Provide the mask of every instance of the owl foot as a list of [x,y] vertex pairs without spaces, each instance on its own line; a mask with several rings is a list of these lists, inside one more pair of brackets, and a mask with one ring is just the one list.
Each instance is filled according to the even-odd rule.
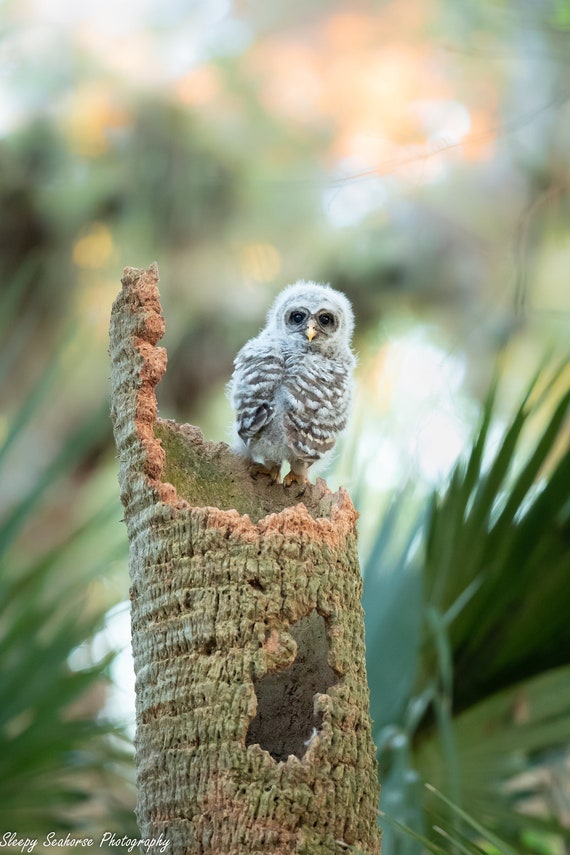
[[270,484],[281,483],[280,466],[276,465],[270,468],[258,463],[252,463],[249,467],[249,472],[252,478],[256,479],[258,475],[266,475],[270,477]]
[[283,480],[283,487],[289,487],[295,484],[305,487],[307,483],[307,480],[304,475],[294,472],[292,469],[285,477]]

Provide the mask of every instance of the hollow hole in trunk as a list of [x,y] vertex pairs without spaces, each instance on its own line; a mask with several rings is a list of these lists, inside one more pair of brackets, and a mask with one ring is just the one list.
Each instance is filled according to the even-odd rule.
[[297,643],[297,653],[294,662],[284,670],[264,676],[254,684],[258,703],[256,716],[251,721],[246,738],[246,746],[257,744],[263,749],[269,752],[276,761],[285,761],[290,754],[301,759],[321,727],[322,715],[314,713],[314,696],[318,693],[326,693],[338,680],[328,661],[329,646],[324,618],[314,611],[290,627],[289,631]]

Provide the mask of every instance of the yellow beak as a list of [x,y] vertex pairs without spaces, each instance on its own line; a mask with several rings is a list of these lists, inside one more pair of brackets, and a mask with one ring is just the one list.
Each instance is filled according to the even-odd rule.
[[314,321],[310,321],[307,327],[306,332],[306,336],[308,339],[310,343],[315,336],[317,331],[316,328]]

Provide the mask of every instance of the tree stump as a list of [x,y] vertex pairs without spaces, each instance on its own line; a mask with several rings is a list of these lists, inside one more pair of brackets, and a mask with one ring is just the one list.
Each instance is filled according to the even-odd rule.
[[303,492],[251,477],[244,462],[223,443],[207,443],[196,428],[158,419],[155,388],[166,368],[166,350],[156,346],[164,332],[156,264],[145,270],[127,268],[111,316],[111,410],[120,464],[119,478],[130,545],[132,640],[136,680],[136,719],[137,817],[143,838],[167,837],[172,855],[266,855],[364,853],[371,855],[381,850],[377,822],[378,784],[366,679],[361,580],[356,545],[356,511],[343,488],[333,495],[321,479]]

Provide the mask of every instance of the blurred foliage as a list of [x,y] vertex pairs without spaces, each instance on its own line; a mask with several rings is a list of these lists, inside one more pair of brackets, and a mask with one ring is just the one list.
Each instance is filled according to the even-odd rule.
[[[95,511],[76,508],[89,459],[108,431],[108,415],[98,407],[70,427],[64,443],[50,461],[21,484],[10,478],[10,461],[31,425],[46,418],[46,405],[58,384],[66,385],[61,362],[65,344],[51,356],[32,389],[19,389],[20,402],[4,410],[8,415],[0,448],[0,481],[3,485],[0,524],[0,801],[0,827],[30,835],[61,829],[103,831],[112,823],[134,833],[132,750],[126,730],[104,714],[114,650],[106,650],[101,632],[106,612],[118,594],[112,590],[110,569],[119,559],[124,567],[126,548],[115,534],[121,508],[116,498]],[[22,278],[1,294],[0,313],[4,335],[13,325],[26,290]],[[7,375],[10,352],[0,357],[0,373]]]
[[94,518],[45,555],[26,566],[10,567],[10,552],[3,551],[10,534],[10,521],[0,527],[2,558],[0,566],[0,693],[3,700],[0,715],[0,825],[7,830],[18,829],[26,834],[46,833],[58,829],[106,830],[110,821],[127,830],[135,831],[131,748],[129,739],[117,724],[101,716],[113,651],[94,662],[91,648],[96,632],[101,629],[105,610],[86,605],[86,589],[92,594],[99,566],[79,565],[74,579],[61,579],[61,565],[68,551],[82,549],[84,538],[104,531],[109,513]]
[[[236,351],[259,328],[274,293],[296,278],[324,280],[345,291],[356,307],[359,362],[358,414],[332,478],[346,482],[362,510],[362,543],[369,546],[366,579],[372,699],[384,778],[383,810],[421,836],[440,820],[456,851],[473,851],[474,823],[486,823],[488,851],[514,839],[519,851],[550,851],[542,829],[569,819],[566,738],[567,597],[564,585],[568,527],[564,373],[540,402],[544,379],[524,388],[546,349],[566,357],[569,334],[570,6],[566,0],[461,3],[450,0],[390,0],[284,2],[147,0],[117,4],[7,0],[0,11],[2,75],[0,79],[0,437],[3,613],[0,645],[11,643],[3,678],[23,689],[10,707],[6,753],[36,738],[40,711],[59,728],[51,757],[39,751],[44,767],[22,766],[34,811],[35,781],[65,778],[68,797],[52,807],[62,822],[76,822],[71,790],[102,799],[102,773],[116,762],[93,703],[83,741],[65,702],[109,669],[103,656],[69,671],[69,654],[93,635],[103,613],[127,595],[126,554],[126,535],[119,526],[114,453],[106,411],[108,318],[123,267],[159,262],[170,368],[158,391],[163,415],[197,422],[212,439],[227,439],[230,410],[222,394]],[[469,456],[448,473],[467,443],[499,351],[503,352],[500,395],[493,392]],[[386,831],[385,855],[424,844]],[[43,647],[21,613],[24,591],[34,591],[32,616]],[[549,820],[529,822],[537,797]],[[424,778],[442,790],[442,798],[424,796]],[[397,489],[409,480],[417,491]]]
[[[469,382],[481,393],[496,349],[515,333],[524,335],[527,362],[546,339],[563,344],[570,305],[563,278],[568,266],[568,152],[570,145],[569,58],[565,2],[453,4],[446,0],[348,3],[272,4],[271,12],[258,4],[147,2],[137,16],[128,2],[119,17],[111,7],[75,6],[59,0],[50,14],[37,1],[22,5],[14,1],[3,6],[6,74],[0,85],[0,193],[0,275],[17,275],[28,266],[28,310],[40,317],[38,340],[51,336],[63,312],[102,331],[122,266],[161,261],[171,367],[161,391],[164,405],[192,419],[207,408],[227,377],[236,348],[258,328],[272,296],[283,284],[301,277],[328,280],[345,291],[355,304],[361,341],[383,313],[410,309],[418,321],[434,321],[469,354]],[[104,371],[101,355],[93,355],[98,373]]]
[[[457,463],[445,488],[434,492],[428,512],[410,521],[411,499],[404,494],[393,499],[379,527],[364,569],[364,606],[366,615],[368,668],[375,733],[384,785],[381,803],[385,815],[421,835],[427,826],[451,828],[458,818],[422,794],[420,781],[427,781],[448,793],[457,811],[463,803],[471,814],[506,842],[501,852],[537,853],[545,850],[529,836],[533,830],[570,839],[567,747],[570,740],[570,643],[568,623],[570,556],[570,456],[567,421],[570,397],[566,368],[535,378],[494,449],[488,440],[497,392],[496,382],[483,409],[481,423],[468,455]],[[421,844],[398,834],[390,823],[386,828],[388,852],[422,852]],[[536,440],[521,452],[521,438],[534,419],[547,415]]]

